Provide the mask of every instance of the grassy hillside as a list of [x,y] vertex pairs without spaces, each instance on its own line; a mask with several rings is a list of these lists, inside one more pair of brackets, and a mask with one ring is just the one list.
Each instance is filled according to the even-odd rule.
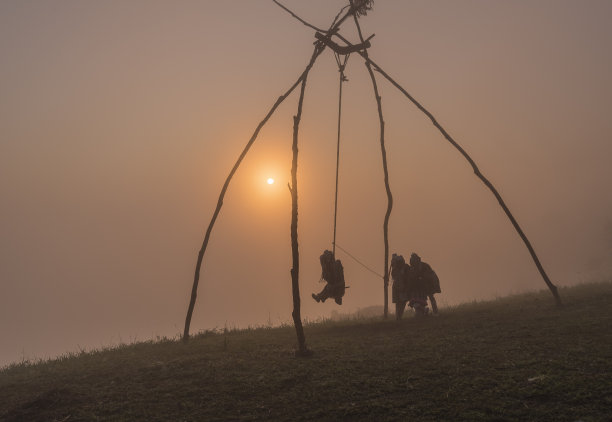
[[612,421],[612,282],[560,289],[565,306],[557,310],[548,291],[444,309],[438,317],[414,318],[410,315],[402,321],[371,319],[313,324],[306,327],[307,342],[316,353],[310,358],[294,358],[295,333],[292,327],[270,328],[199,335],[188,345],[173,341],[143,343],[36,364],[13,366],[0,371],[0,421],[208,421],[311,420],[384,421],[388,420],[443,421],[519,421]]

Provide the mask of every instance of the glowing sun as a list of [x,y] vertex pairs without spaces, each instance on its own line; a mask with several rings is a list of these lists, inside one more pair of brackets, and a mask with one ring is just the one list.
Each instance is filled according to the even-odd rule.
[[267,184],[271,185],[275,183],[275,180],[272,178],[268,178],[267,180]]

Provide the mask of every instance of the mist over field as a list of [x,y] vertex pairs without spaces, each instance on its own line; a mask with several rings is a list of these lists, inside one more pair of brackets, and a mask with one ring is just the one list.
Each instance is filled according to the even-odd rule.
[[[0,364],[175,334],[182,332],[198,252],[226,176],[256,127],[277,98],[300,76],[312,53],[313,32],[271,2],[189,2],[174,4],[158,1],[67,2],[0,2],[0,339]],[[531,241],[553,283],[563,287],[612,275],[611,119],[612,99],[612,2],[555,0],[502,2],[474,1],[379,1],[361,22],[366,35],[374,34],[370,57],[420,101],[468,152],[500,193]],[[377,75],[384,112],[390,184],[395,202],[390,222],[390,252],[408,256],[415,251],[436,270],[441,282],[440,306],[546,288],[524,245],[496,201],[463,158],[401,93]],[[204,260],[191,331],[288,322],[291,317],[290,181],[292,125],[298,98],[294,92],[268,122],[231,183]],[[338,70],[332,53],[324,52],[309,75],[300,132],[299,199],[302,317],[311,320],[383,303],[382,280],[339,251],[349,287],[343,305],[314,303],[309,294],[321,290],[319,255],[331,247],[333,224]],[[386,207],[376,106],[369,77],[360,57],[349,57],[344,88],[337,243],[381,275],[384,270],[382,226]],[[327,27],[345,1],[282,2],[316,26]],[[347,39],[358,40],[349,22],[341,28]]]

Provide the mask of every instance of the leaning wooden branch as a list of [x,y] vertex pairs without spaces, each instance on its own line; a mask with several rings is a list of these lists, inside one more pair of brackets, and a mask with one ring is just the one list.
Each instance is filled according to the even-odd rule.
[[[389,274],[389,249],[388,230],[390,217],[393,205],[393,196],[390,188],[385,141],[384,121],[382,109],[382,103],[375,76],[370,63],[366,60],[365,64],[371,79],[375,97],[377,103],[380,131],[380,140],[385,186],[387,197],[387,208],[383,224],[384,252],[384,275],[383,279],[384,293],[384,318],[388,318],[388,296]],[[355,24],[362,44],[365,43],[359,23],[357,15],[353,15]],[[358,52],[364,57],[368,58],[368,51],[359,49]],[[355,7],[353,0],[351,0],[351,5]]]
[[[290,14],[296,19],[306,26],[311,28],[319,32],[328,32],[323,30],[307,22],[298,16],[289,9],[282,4],[276,0],[273,0],[274,3]],[[335,24],[335,22],[339,16],[338,15],[334,21]]]

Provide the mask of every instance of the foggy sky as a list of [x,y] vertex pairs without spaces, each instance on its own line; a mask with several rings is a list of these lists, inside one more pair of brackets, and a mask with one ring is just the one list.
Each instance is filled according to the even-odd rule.
[[[267,0],[156,2],[7,1],[0,6],[0,364],[181,333],[184,322],[197,254],[224,181],[238,155],[275,100],[298,78],[312,54],[313,32]],[[612,4],[608,1],[379,1],[361,22],[366,35],[374,34],[370,56],[435,115],[437,119],[468,152],[501,193],[533,245],[552,281],[561,286],[607,277],[612,273],[611,119],[612,101]],[[380,76],[393,207],[390,224],[390,250],[406,256],[415,251],[439,273],[443,293],[437,299],[441,306],[546,288],[528,253],[493,196],[473,174],[469,165],[414,106]],[[289,190],[292,125],[298,95],[289,97],[264,129],[231,184],[206,253],[191,330],[289,322],[291,309],[290,200]],[[338,69],[330,51],[324,52],[309,75],[300,136],[299,195],[302,314],[308,320],[383,303],[382,281],[339,251],[349,286],[342,306],[314,303],[309,294],[321,290],[319,256],[332,240]],[[338,243],[380,274],[384,272],[382,226],[386,205],[375,100],[363,61],[355,55],[349,58],[344,96],[339,197]],[[345,1],[284,1],[287,6],[317,26],[326,28]],[[353,24],[347,21],[341,32],[356,42]],[[270,187],[265,182],[269,176],[278,181]]]

